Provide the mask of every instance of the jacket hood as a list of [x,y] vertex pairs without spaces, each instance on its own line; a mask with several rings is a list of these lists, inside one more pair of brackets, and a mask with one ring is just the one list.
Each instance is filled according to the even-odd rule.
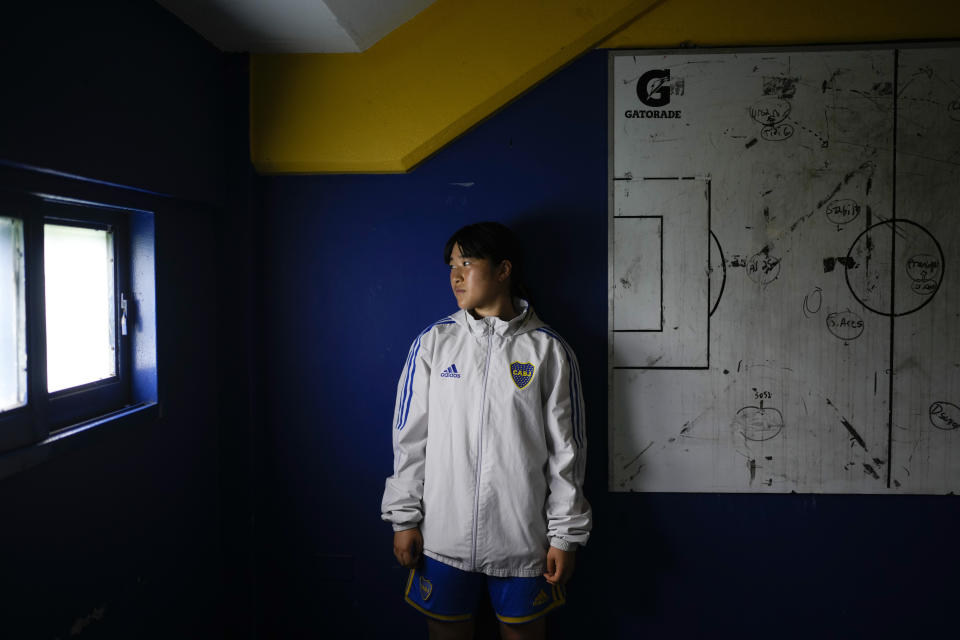
[[479,337],[487,333],[488,327],[492,327],[494,335],[502,337],[509,337],[526,333],[537,329],[546,326],[537,316],[528,301],[520,298],[513,298],[513,307],[521,311],[518,315],[509,321],[505,321],[497,317],[475,318],[467,311],[462,309],[450,316],[456,323],[468,328],[472,335]]

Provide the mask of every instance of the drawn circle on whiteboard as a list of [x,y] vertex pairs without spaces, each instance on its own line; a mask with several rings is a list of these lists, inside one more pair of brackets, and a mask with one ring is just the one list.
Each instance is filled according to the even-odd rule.
[[[722,249],[718,239],[714,233],[710,231],[711,238],[709,268],[710,304],[710,308],[709,315],[712,316],[718,306],[724,291],[727,277],[726,262]],[[719,282],[716,282],[718,272],[720,275]]]
[[956,430],[960,425],[960,407],[950,402],[938,401],[930,405],[929,412],[929,418],[932,425],[936,428],[945,431]]
[[784,426],[783,415],[778,409],[770,407],[746,406],[737,411],[734,421],[735,425],[746,440],[757,442],[769,440],[780,434]]
[[837,225],[841,225],[846,224],[854,220],[859,214],[861,210],[860,204],[851,199],[837,199],[828,203],[825,208],[825,215],[830,222]]
[[919,295],[928,296],[936,292],[938,285],[937,281],[932,279],[927,279],[925,280],[917,280],[911,283],[910,287],[913,292]]
[[750,117],[759,124],[768,126],[777,124],[781,122],[789,116],[791,109],[791,103],[785,99],[770,97],[765,97],[754,103],[749,109]]
[[822,306],[822,289],[816,286],[812,292],[804,296],[803,307],[804,316],[810,317],[812,315],[819,313]]
[[855,340],[863,333],[865,325],[863,319],[857,314],[849,310],[829,313],[826,318],[826,325],[829,332],[838,339],[845,341]]
[[780,270],[780,258],[770,255],[766,251],[753,255],[746,264],[746,269],[748,277],[755,282],[762,285],[767,285],[778,277]]
[[794,134],[794,127],[789,123],[782,122],[777,124],[769,125],[764,126],[761,130],[761,137],[765,140],[775,142],[787,140]]
[[938,257],[927,254],[918,254],[908,258],[906,265],[907,274],[911,280],[918,281],[927,281],[936,279],[939,275],[942,266]]
[[947,111],[948,115],[952,120],[960,122],[960,99],[956,99],[948,103],[947,107]]
[[[864,308],[878,314],[893,317],[914,313],[929,303],[939,288],[944,271],[944,253],[937,239],[921,225],[912,220],[887,220],[873,225],[859,234],[848,250],[845,271],[846,284],[854,297]],[[923,272],[923,280],[913,280],[910,274]],[[916,268],[925,265],[927,270]]]

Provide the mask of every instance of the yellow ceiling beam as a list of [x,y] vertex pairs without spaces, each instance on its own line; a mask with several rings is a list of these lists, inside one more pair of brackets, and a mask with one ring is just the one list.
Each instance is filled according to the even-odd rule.
[[380,173],[405,172],[554,71],[597,44],[656,4],[656,0],[439,0],[361,54],[256,54],[251,56],[251,157],[260,173]]
[[960,38],[960,3],[934,0],[806,0],[799,2],[744,0],[668,0],[655,7],[602,43],[602,48],[672,48],[682,46],[725,46],[879,42],[884,41]]

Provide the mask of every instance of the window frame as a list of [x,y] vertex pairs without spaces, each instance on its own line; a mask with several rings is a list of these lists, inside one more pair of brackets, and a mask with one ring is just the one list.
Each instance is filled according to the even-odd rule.
[[[129,332],[127,336],[121,334],[121,299],[130,297],[129,284],[129,226],[123,216],[114,210],[91,205],[55,201],[40,223],[41,233],[45,224],[54,224],[106,230],[113,233],[113,287],[114,301],[113,318],[115,342],[114,364],[116,373],[112,377],[53,392],[45,391],[49,424],[54,431],[74,423],[109,411],[121,405],[130,395]],[[41,285],[37,297],[41,299],[46,322],[45,287]],[[44,359],[44,383],[46,383],[46,343],[41,354],[38,350],[38,356]],[[39,249],[42,262],[45,256],[44,238],[40,238]],[[61,206],[76,207],[72,209],[57,209]],[[55,216],[60,213],[73,215]],[[28,353],[28,377],[29,373],[29,357]]]
[[[27,369],[27,404],[0,413],[0,478],[46,457],[51,452],[79,439],[69,436],[107,425],[160,417],[157,379],[155,227],[155,198],[115,185],[89,184],[73,176],[52,176],[0,166],[0,216],[23,220]],[[115,376],[50,393],[47,392],[47,378],[44,255],[44,224],[56,224],[113,230],[113,268],[115,345]],[[127,335],[121,334],[122,300],[127,302]]]

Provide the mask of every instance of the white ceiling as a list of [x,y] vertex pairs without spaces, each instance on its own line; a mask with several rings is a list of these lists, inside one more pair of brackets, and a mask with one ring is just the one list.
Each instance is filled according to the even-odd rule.
[[435,0],[156,0],[163,6],[220,49],[227,52],[284,53],[327,53],[364,51],[390,32],[430,5]]

